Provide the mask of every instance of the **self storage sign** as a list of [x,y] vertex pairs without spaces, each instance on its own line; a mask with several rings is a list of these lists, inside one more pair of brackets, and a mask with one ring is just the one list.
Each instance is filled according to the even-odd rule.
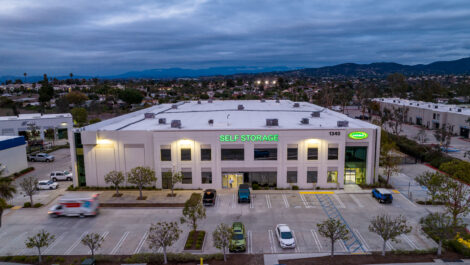
[[278,142],[278,135],[276,134],[270,134],[266,135],[262,134],[237,134],[235,135],[220,135],[219,138],[220,142],[238,142],[236,141],[245,142]]

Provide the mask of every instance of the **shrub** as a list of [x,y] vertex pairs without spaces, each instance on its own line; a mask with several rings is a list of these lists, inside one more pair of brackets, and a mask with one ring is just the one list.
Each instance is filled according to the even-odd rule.
[[56,263],[61,263],[65,261],[65,258],[61,257],[56,257],[55,260]]
[[293,185],[292,188],[292,190],[299,190],[299,187],[297,185]]
[[31,207],[31,203],[29,202],[25,202],[23,206],[23,208],[30,208]]
[[32,206],[35,208],[38,208],[44,205],[41,203],[36,203]]
[[391,251],[392,254],[399,255],[414,255],[412,254],[418,255],[431,254],[435,254],[437,250],[436,248],[431,248],[429,249],[424,249],[406,250],[399,250],[401,249]]
[[259,184],[255,183],[252,184],[252,189],[255,190],[259,190]]
[[470,257],[470,249],[467,248],[456,240],[454,239],[446,241],[445,240],[444,246],[460,254],[465,256],[466,258]]

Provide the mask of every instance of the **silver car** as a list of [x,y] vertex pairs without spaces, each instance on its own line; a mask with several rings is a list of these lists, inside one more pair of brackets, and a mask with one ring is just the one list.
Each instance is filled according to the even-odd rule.
[[55,159],[55,157],[46,153],[39,153],[35,155],[28,155],[28,160],[31,161],[36,162],[34,161],[45,162],[53,162]]

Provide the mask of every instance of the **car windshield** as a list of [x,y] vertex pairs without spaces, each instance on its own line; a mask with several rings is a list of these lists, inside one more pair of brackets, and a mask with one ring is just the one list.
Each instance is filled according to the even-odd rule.
[[66,175],[70,174],[70,172],[66,171],[64,171],[63,174]]
[[292,235],[291,232],[281,232],[281,238],[284,239],[292,239]]
[[45,183],[49,184],[52,184],[53,182],[54,181],[50,180]]
[[235,240],[242,240],[243,238],[243,234],[233,234],[232,239]]

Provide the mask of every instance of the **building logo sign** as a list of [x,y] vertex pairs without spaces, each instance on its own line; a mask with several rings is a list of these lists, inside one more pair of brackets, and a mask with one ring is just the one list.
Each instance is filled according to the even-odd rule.
[[360,140],[368,138],[368,134],[365,132],[355,131],[357,132],[352,132],[348,134],[349,138],[356,140]]
[[240,135],[236,134],[238,135],[220,135],[219,137],[219,141],[222,142],[238,142],[236,141],[245,142],[277,142],[279,141],[278,136],[277,134],[261,135],[263,134],[244,134]]

